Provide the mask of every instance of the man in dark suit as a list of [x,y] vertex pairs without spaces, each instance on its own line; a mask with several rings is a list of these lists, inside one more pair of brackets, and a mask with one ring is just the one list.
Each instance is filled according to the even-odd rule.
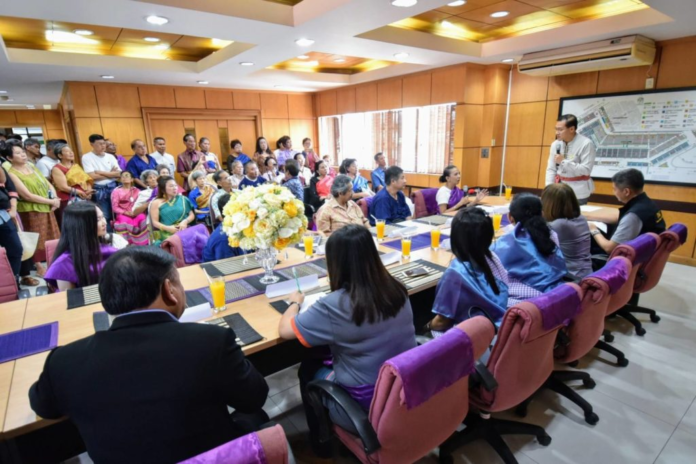
[[[78,428],[92,459],[97,463],[174,463],[196,455],[256,429],[269,418],[261,409],[267,397],[268,387],[265,380],[242,353],[233,330],[205,324],[179,323],[178,319],[184,311],[186,298],[173,257],[156,247],[135,247],[122,250],[110,257],[101,273],[99,287],[103,306],[109,314],[116,317],[110,329],[53,350],[47,358],[43,372],[29,393],[32,408],[40,417],[52,419],[68,416]],[[235,413],[229,415],[228,406],[235,408]]]

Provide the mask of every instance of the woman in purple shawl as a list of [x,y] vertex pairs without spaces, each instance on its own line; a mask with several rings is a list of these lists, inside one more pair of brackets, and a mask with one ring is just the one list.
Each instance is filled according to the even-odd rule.
[[52,289],[62,291],[74,288],[80,288],[98,283],[99,274],[104,265],[107,258],[117,251],[106,238],[106,220],[102,212],[93,202],[78,202],[67,207],[64,211],[62,225],[61,236],[50,266],[45,275],[45,280]]
[[476,204],[480,203],[488,194],[487,189],[481,190],[472,201],[469,199],[464,191],[458,187],[461,179],[461,172],[455,165],[450,165],[445,168],[443,173],[439,179],[439,183],[445,183],[446,185],[439,188],[436,196],[436,200],[440,214],[457,211],[464,206]]

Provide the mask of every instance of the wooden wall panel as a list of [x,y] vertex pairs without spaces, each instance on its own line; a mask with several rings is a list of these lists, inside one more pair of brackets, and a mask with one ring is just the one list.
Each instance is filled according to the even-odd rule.
[[696,60],[693,59],[693,53],[696,48],[696,37],[689,37],[691,38],[665,43],[661,49],[660,67],[656,85],[658,89],[669,88],[696,86]]
[[483,147],[490,146],[502,146],[504,139],[505,131],[504,133],[505,126],[506,106],[499,104],[483,105],[483,120],[481,127],[482,129],[480,135],[481,139],[479,145]]
[[506,104],[507,100],[510,66],[491,65],[486,67],[484,78],[486,83],[485,88],[484,103],[491,104],[491,103]]
[[512,86],[510,94],[510,99],[511,103],[518,103],[544,101],[546,100],[549,86],[549,77],[536,77],[527,75],[520,73],[515,69],[512,78]]
[[480,147],[482,142],[481,138],[482,130],[484,105],[458,105],[455,122],[455,147],[471,148],[472,147]]
[[648,66],[625,68],[601,71],[599,73],[597,94],[633,91],[645,89],[645,84],[649,69],[650,73],[653,77],[657,76],[659,64],[655,63],[652,67]]
[[108,117],[142,117],[140,100],[137,86],[123,85],[96,84],[95,89],[101,118]]
[[464,102],[465,98],[465,88],[466,68],[463,64],[458,66],[435,70],[432,73],[431,104],[439,104]]
[[505,174],[504,181],[506,185],[521,187],[537,188],[537,179],[541,163],[541,147],[514,147],[508,146],[506,150],[505,169]]
[[327,116],[336,115],[338,111],[337,108],[337,91],[327,91],[319,94],[318,104],[319,114],[322,116]]
[[550,145],[542,146],[541,150],[539,171],[537,179],[537,188],[542,189],[546,186],[545,177],[546,179],[546,171],[548,163],[550,152]]
[[337,90],[337,114],[345,114],[352,113],[356,112],[356,87],[349,87],[351,88],[341,89]]
[[556,139],[555,128],[555,124],[557,120],[560,103],[560,100],[552,100],[547,102],[545,114],[544,126],[543,145],[549,145]]
[[44,119],[47,129],[59,130],[63,130],[62,118],[59,110],[44,110]]
[[381,110],[389,110],[402,108],[402,79],[392,79],[394,80],[380,81],[377,85],[378,109]]
[[464,83],[465,89],[464,102],[472,104],[481,104],[485,103],[485,97],[486,79],[485,66],[469,63],[466,70],[466,77]]
[[17,123],[15,112],[16,111],[8,110],[0,110],[0,126],[4,126],[3,127],[12,125]]
[[[501,182],[500,182],[502,170],[502,147],[495,147],[492,148],[488,159],[481,159],[479,170],[479,180],[478,187],[492,187],[499,186]],[[484,170],[481,168],[487,168]]]
[[234,105],[234,109],[254,109],[261,110],[260,94],[252,92],[238,92],[234,91],[233,94]]
[[260,95],[261,99],[261,103],[262,117],[272,119],[289,118],[288,107],[288,98],[286,94],[276,94],[264,93]]
[[403,81],[403,107],[410,107],[427,106],[431,104],[432,81],[432,77],[431,73],[423,73],[410,76],[404,76]]
[[83,117],[98,117],[100,116],[94,85],[87,83],[70,83],[69,85],[70,99],[72,103],[72,107],[74,112],[74,117],[78,118]]
[[205,96],[206,107],[209,109],[234,109],[234,107],[232,95],[232,91],[228,90],[224,90],[210,89],[211,90],[204,90]]
[[66,139],[66,135],[64,130],[61,127],[60,129],[56,128],[50,129],[52,128],[47,128],[45,133],[44,136],[44,140],[55,139]]
[[140,99],[141,107],[164,108],[176,108],[176,100],[173,87],[159,86],[152,86],[142,85],[138,87]]
[[311,119],[315,117],[314,110],[313,98],[312,94],[287,94],[288,102],[289,118]]
[[194,121],[194,126],[196,130],[197,140],[202,137],[206,137],[210,140],[211,146],[210,151],[218,155],[219,161],[225,161],[230,150],[228,146],[221,147],[218,124],[218,120],[200,120],[198,119]]
[[356,87],[356,112],[362,112],[377,111],[378,106],[377,99],[377,85],[374,83],[367,84]]
[[[276,141],[283,136],[289,135],[289,121],[286,119],[262,119],[262,134],[268,140],[271,150],[274,150],[276,145]],[[293,142],[297,145],[297,140]]]
[[550,78],[549,84],[548,99],[553,100],[568,96],[576,96],[596,94],[598,79],[598,72],[585,73],[556,76]]
[[[669,211],[663,211],[663,215],[668,227],[675,223],[680,222],[686,225],[689,231],[693,231],[696,230],[696,214],[680,213]],[[674,251],[674,254],[678,256],[689,257],[689,258],[694,257],[696,240],[696,234],[692,233],[688,233],[687,240],[681,247]]]
[[509,114],[508,133],[508,146],[541,146],[544,129],[546,102],[534,102],[532,103],[522,103],[511,105]]
[[74,120],[75,124],[76,139],[79,146],[73,147],[75,151],[81,155],[91,151],[91,146],[89,142],[89,136],[93,134],[103,134],[103,130],[101,120],[100,118],[77,118]]
[[188,87],[175,87],[174,90],[175,94],[176,106],[178,108],[196,108],[205,109],[206,107],[204,89]]
[[39,110],[15,110],[16,121],[18,125],[34,125],[43,126],[45,122],[44,119],[43,111]]
[[302,140],[308,136],[314,142],[316,142],[316,125],[314,120],[310,119],[289,119],[289,135],[293,142],[293,148],[298,151],[302,151]]
[[134,154],[130,146],[132,141],[136,139],[140,139],[144,141],[149,148],[152,148],[152,144],[147,142],[142,118],[101,118],[103,135],[113,141],[118,145],[118,153],[127,156]]
[[463,149],[455,149],[455,158],[460,151],[462,162],[458,165],[462,176],[460,186],[465,186],[463,185],[472,186],[477,185],[478,181],[479,164],[480,156],[480,148],[465,148]]

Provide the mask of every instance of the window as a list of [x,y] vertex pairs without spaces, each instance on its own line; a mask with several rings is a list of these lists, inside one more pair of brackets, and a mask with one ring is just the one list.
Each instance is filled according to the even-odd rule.
[[356,158],[359,168],[371,170],[374,166],[374,154],[382,152],[387,156],[388,164],[398,166],[408,172],[438,174],[452,161],[455,105],[449,104],[378,112],[356,113],[337,116],[323,117],[319,118],[320,138],[320,153],[329,154],[334,162],[338,163],[347,158]]

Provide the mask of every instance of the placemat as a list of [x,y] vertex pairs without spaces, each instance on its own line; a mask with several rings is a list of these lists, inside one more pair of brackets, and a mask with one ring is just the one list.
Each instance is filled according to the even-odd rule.
[[107,313],[103,311],[99,311],[94,313],[93,314],[93,323],[95,332],[104,331],[108,330],[110,327],[110,323],[109,318]]
[[[251,277],[230,281],[225,283],[225,298],[226,304],[259,295],[265,292],[265,286],[262,290],[255,287],[248,282]],[[205,299],[209,304],[213,305],[212,295],[210,291],[209,287],[205,287],[198,290],[198,291]]]
[[186,298],[186,307],[194,307],[206,303],[211,303],[211,301],[201,294],[200,290],[193,290],[185,292]]
[[80,288],[67,290],[68,310],[93,304],[100,303],[101,299],[98,288],[98,284],[93,285]]
[[58,336],[58,322],[51,323],[20,330],[0,335],[0,363],[18,359],[38,353],[49,350],[57,346]]
[[[431,246],[431,236],[430,232],[419,234],[411,237],[411,252],[426,248]],[[381,245],[397,250],[401,250],[401,240],[397,240],[399,241],[395,241],[384,243]],[[441,233],[440,236],[440,244],[444,240],[449,238],[449,236]]]
[[[439,281],[446,269],[446,268],[425,260],[417,260],[388,269],[391,275],[393,276],[402,283],[410,290],[429,284],[435,281]],[[405,271],[412,269],[421,268],[421,267],[427,270],[429,274],[415,277],[409,277],[405,275]]]
[[[269,303],[271,307],[281,314],[284,314],[288,308],[288,302],[285,300],[280,300],[275,302]],[[306,294],[310,294],[309,292]]]
[[452,216],[438,215],[434,215],[432,216],[424,217],[416,219],[413,221],[425,224],[429,224],[437,226],[446,224],[448,220],[453,218]]
[[254,269],[257,269],[261,267],[260,263],[256,260],[254,255],[244,255],[208,263],[205,263],[200,265],[206,272],[211,277],[225,276]]
[[216,325],[227,328],[232,328],[236,335],[236,342],[239,346],[243,346],[255,343],[264,339],[263,337],[251,327],[241,314],[237,313],[232,314],[206,321],[204,323]]
[[298,278],[316,274],[320,278],[327,275],[326,268],[318,265],[314,261],[296,265],[290,268],[282,269],[277,271],[278,274],[289,279],[294,279],[293,269],[295,269]]
[[[404,227],[397,224],[386,224],[385,227],[385,238],[386,238],[394,231]],[[372,234],[372,235],[376,237],[377,236],[376,227],[375,225],[374,227],[370,227],[369,230]]]

